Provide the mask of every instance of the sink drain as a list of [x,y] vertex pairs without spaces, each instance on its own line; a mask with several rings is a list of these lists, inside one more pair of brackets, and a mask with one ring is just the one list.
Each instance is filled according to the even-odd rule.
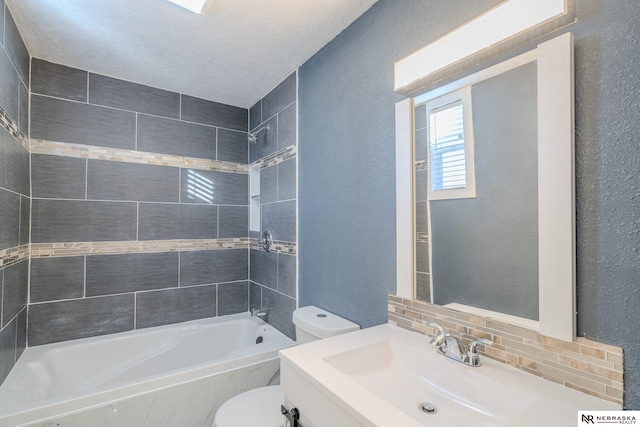
[[429,402],[424,402],[426,403],[422,403],[419,405],[419,409],[424,413],[431,414],[435,414],[437,411],[436,406]]

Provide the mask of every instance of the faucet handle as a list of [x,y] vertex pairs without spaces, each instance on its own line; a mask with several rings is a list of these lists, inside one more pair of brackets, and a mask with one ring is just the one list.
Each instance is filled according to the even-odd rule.
[[493,345],[493,341],[481,338],[479,338],[474,340],[468,345],[467,350],[469,354],[477,354],[477,348],[478,344],[491,345]]
[[432,345],[439,346],[447,336],[449,334],[445,333],[445,332],[441,326],[433,322],[429,322],[428,325],[436,329],[437,333],[430,341],[429,343]]
[[429,322],[428,325],[434,328],[438,331],[438,334],[436,335],[444,334],[445,332],[442,327],[434,322]]
[[478,354],[477,349],[478,344],[491,345],[494,343],[486,339],[479,338],[474,340],[468,345],[467,350],[467,356],[465,362],[468,365],[476,367],[481,365],[480,359]]

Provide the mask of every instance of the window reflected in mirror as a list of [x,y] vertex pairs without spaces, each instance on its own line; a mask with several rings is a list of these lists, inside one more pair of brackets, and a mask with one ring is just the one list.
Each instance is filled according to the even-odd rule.
[[415,293],[416,299],[442,304],[460,304],[503,313],[531,320],[538,320],[538,302],[537,131],[537,74],[535,61],[431,99],[420,99],[415,108]]

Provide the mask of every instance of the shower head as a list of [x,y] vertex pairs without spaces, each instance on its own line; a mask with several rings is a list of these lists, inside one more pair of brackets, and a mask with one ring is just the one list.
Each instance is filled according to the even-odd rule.
[[253,131],[248,133],[248,141],[253,144],[257,143],[257,139],[259,134],[263,131],[267,131],[270,129],[270,125],[268,124],[260,127]]

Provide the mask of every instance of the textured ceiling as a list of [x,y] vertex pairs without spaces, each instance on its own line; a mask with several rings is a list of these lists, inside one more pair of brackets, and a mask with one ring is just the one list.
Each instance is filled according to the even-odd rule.
[[110,76],[241,107],[248,107],[252,105],[372,6],[378,0],[213,0],[204,15],[197,15],[163,0],[6,0],[32,56],[54,62]]

